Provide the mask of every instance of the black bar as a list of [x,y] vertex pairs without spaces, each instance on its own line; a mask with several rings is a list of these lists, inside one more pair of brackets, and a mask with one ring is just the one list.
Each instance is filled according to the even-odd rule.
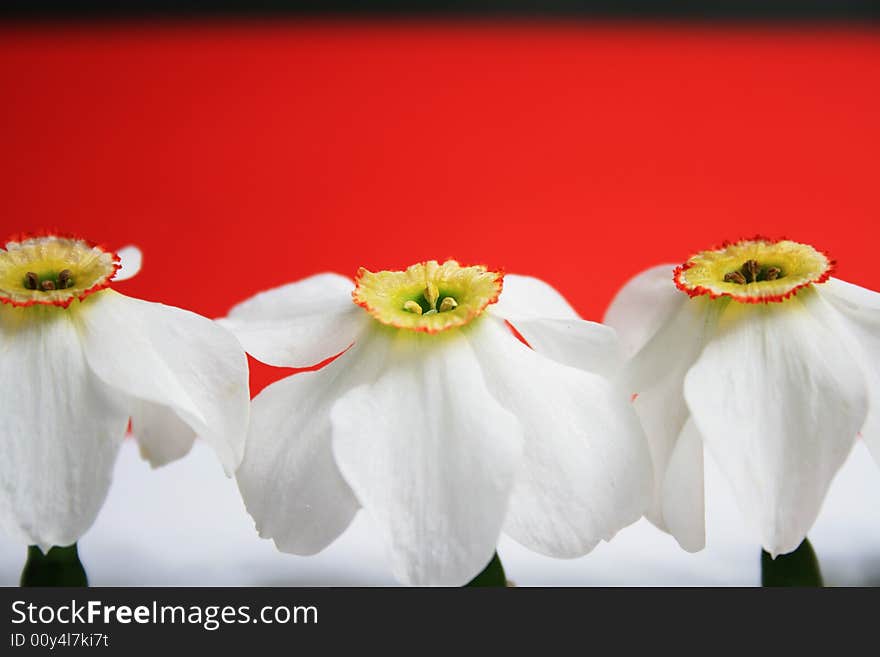
[[333,0],[237,0],[170,0],[88,1],[8,0],[0,4],[0,16],[16,18],[82,18],[199,17],[212,16],[249,17],[345,15],[349,16],[484,17],[584,17],[670,19],[788,21],[876,21],[880,15],[880,4],[875,0],[577,0]]
[[[818,632],[857,647],[860,631],[870,637],[875,623],[877,593],[871,589],[613,589],[483,588],[449,589],[194,588],[18,589],[0,589],[3,654],[14,655],[35,642],[45,654],[53,637],[88,637],[86,648],[108,648],[123,655],[157,648],[167,654],[182,654],[179,649],[190,645],[203,652],[219,647],[225,655],[237,650],[273,652],[284,646],[284,654],[295,654],[307,646],[320,645],[323,654],[339,654],[328,649],[344,646],[355,648],[358,654],[371,653],[377,648],[414,655],[427,646],[432,654],[443,648],[483,646],[487,654],[496,654],[503,645],[523,650],[527,640],[536,640],[542,654],[587,654],[600,650],[628,654],[641,642],[659,652],[704,653],[722,645],[730,650],[737,639],[749,641],[752,651],[763,652],[775,638],[784,641],[787,654],[800,643],[815,642]],[[55,614],[66,620],[79,609],[77,623],[48,622]],[[166,609],[180,607],[188,617],[185,623],[181,614]],[[97,612],[88,623],[90,600]],[[165,606],[165,623],[157,623]],[[224,612],[231,622],[218,622]],[[453,654],[474,654],[471,649]]]

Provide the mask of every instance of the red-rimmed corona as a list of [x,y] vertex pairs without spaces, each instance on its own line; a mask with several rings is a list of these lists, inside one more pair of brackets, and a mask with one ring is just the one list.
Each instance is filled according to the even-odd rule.
[[113,283],[134,276],[140,268],[141,254],[134,246],[121,249],[118,254],[77,237],[46,233],[12,238],[0,250],[0,446],[0,529],[13,537],[46,550],[75,543],[94,521],[108,491],[115,457],[130,421],[143,456],[156,467],[187,454],[197,433],[213,446],[227,471],[231,474],[241,460],[248,413],[248,378],[246,356],[233,336],[210,320],[181,309],[128,297],[112,289]]
[[[371,516],[387,548],[394,574],[405,583],[461,585],[487,566],[502,531],[536,552],[562,557],[580,556],[640,517],[651,497],[651,465],[646,443],[630,402],[607,378],[622,364],[614,333],[605,326],[582,320],[557,292],[539,280],[448,260],[420,262],[401,271],[359,271],[356,281],[334,274],[322,274],[260,294],[234,308],[223,322],[255,358],[276,366],[307,367],[344,352],[322,369],[293,375],[266,388],[254,399],[244,459],[236,477],[244,500],[261,536],[273,539],[281,551],[313,554],[337,539],[361,507]],[[533,346],[549,355],[541,356],[512,335],[506,320]]]
[[712,298],[727,297],[739,303],[777,303],[789,298],[804,287],[826,282],[834,270],[834,262],[828,256],[811,246],[788,240],[772,240],[760,237],[725,244],[718,248],[700,252],[690,258],[686,263],[675,268],[673,279],[678,288],[692,297],[706,295]]
[[674,535],[683,548],[693,551],[704,547],[703,450],[705,446],[728,478],[744,516],[765,549],[774,556],[796,550],[813,524],[831,482],[860,433],[876,458],[880,456],[880,294],[831,277],[835,263],[821,251],[802,242],[757,238],[730,243],[696,254],[681,266],[663,265],[641,273],[625,285],[612,302],[605,319],[617,332],[630,359],[620,375],[625,388],[638,396],[633,401],[648,436],[655,467],[655,495],[648,519]]
[[503,272],[491,272],[484,266],[462,266],[453,259],[440,264],[434,260],[413,265],[402,271],[382,271],[375,273],[362,268],[358,271],[352,296],[355,302],[381,323],[394,327],[430,333],[434,333],[465,325],[478,316],[490,305],[497,302],[503,286]]
[[20,307],[35,305],[52,305],[66,308],[75,300],[83,300],[92,293],[108,288],[121,267],[120,258],[117,254],[80,238],[47,234],[30,236],[25,235],[8,241],[0,252],[0,302]]

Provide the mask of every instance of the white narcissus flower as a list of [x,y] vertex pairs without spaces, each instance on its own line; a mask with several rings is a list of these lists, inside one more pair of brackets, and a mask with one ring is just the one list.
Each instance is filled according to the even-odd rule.
[[50,235],[15,239],[0,249],[0,491],[0,531],[43,550],[75,543],[94,521],[109,489],[114,462],[130,420],[143,456],[155,467],[187,454],[197,433],[214,448],[229,475],[241,461],[249,408],[247,361],[235,337],[211,320],[177,308],[127,297],[109,288],[111,283],[135,275],[140,266],[140,251],[129,246],[118,255],[80,239]]
[[880,369],[880,294],[830,277],[833,264],[826,255],[805,244],[754,238],[696,254],[684,266],[664,265],[645,271],[626,284],[613,301],[604,320],[617,329],[625,349],[633,356],[621,377],[626,388],[637,395],[634,403],[647,433],[655,464],[655,504],[647,517],[673,535],[684,548],[693,552],[704,547],[703,444],[707,447],[730,482],[741,511],[767,551],[774,556],[796,550],[814,523],[832,479],[847,457],[860,430],[875,456],[880,456]]
[[[366,509],[380,532],[397,578],[406,583],[460,585],[469,581],[491,560],[501,529],[526,547],[556,557],[579,557],[641,516],[651,498],[651,463],[643,433],[630,404],[605,377],[620,365],[615,335],[609,328],[581,320],[561,296],[538,279],[516,276],[503,276],[480,266],[465,267],[453,261],[419,263],[404,271],[358,272],[357,282],[335,274],[321,274],[261,294],[235,307],[224,322],[254,357],[275,366],[305,367],[345,351],[323,369],[296,374],[271,385],[255,398],[244,460],[237,476],[243,498],[261,536],[273,538],[279,550],[304,555],[319,552],[345,530],[360,507]],[[518,340],[504,322],[506,318],[531,344],[540,344],[552,357],[541,356]],[[591,372],[562,364],[570,359]]]

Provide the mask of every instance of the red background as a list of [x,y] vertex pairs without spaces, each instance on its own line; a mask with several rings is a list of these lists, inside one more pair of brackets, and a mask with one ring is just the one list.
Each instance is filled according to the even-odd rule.
[[[117,287],[122,292],[220,317],[233,304],[262,289],[327,270],[353,274],[358,267],[391,268],[448,256],[539,276],[559,288],[587,318],[599,319],[617,287],[653,263],[683,261],[690,253],[726,239],[762,233],[810,242],[837,257],[841,278],[880,289],[876,258],[880,205],[877,161],[880,141],[880,40],[876,31],[848,29],[562,24],[367,23],[194,24],[4,27],[0,32],[2,234],[53,226],[116,247],[134,242],[146,253],[140,276]],[[258,366],[253,377],[257,389],[279,374]]]

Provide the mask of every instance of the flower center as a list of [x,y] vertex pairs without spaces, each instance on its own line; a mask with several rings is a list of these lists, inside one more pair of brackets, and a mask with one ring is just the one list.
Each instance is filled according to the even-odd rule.
[[675,270],[674,280],[679,289],[691,296],[707,295],[712,298],[727,297],[742,303],[766,303],[783,301],[805,286],[824,282],[831,274],[834,263],[823,253],[808,245],[786,240],[773,241],[761,238],[725,244],[722,248],[700,252]]
[[748,283],[777,280],[783,276],[782,270],[778,267],[774,266],[763,266],[755,260],[748,260],[737,270],[725,274],[723,281],[744,285]]
[[75,285],[70,269],[65,269],[57,273],[52,272],[41,275],[30,271],[25,274],[24,287],[30,290],[40,290],[46,292],[58,289],[62,290]]
[[30,237],[8,242],[0,252],[0,302],[16,306],[53,305],[66,308],[75,299],[83,299],[94,292],[107,287],[119,268],[118,257],[113,253],[92,245],[84,240],[50,235],[38,237]]
[[453,259],[440,264],[432,261],[416,264],[403,271],[389,271],[371,272],[361,267],[356,278],[356,287],[352,294],[354,301],[380,322],[398,328],[434,333],[466,324],[481,314],[489,304],[496,302],[501,291],[503,274],[489,271],[483,266],[462,266]]
[[456,299],[451,296],[443,296],[438,309],[437,302],[441,299],[439,289],[433,281],[427,279],[424,290],[420,298],[414,300],[410,299],[406,300],[403,305],[404,310],[420,315],[429,315],[439,312],[448,312],[455,309],[458,305]]

